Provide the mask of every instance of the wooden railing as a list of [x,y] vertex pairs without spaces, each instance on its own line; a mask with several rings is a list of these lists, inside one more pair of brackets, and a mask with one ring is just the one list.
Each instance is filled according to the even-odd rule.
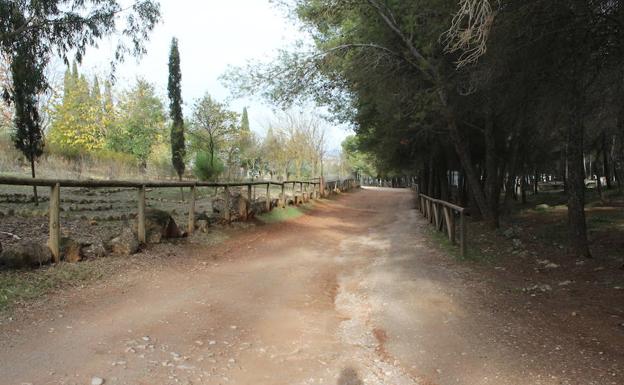
[[433,198],[419,192],[417,188],[416,189],[418,208],[423,215],[431,223],[435,225],[436,230],[446,232],[451,243],[456,245],[456,230],[457,220],[459,220],[460,253],[462,257],[466,257],[467,248],[466,244],[467,240],[466,217],[467,209],[449,202]]
[[[0,176],[0,185],[6,185],[50,187],[49,212],[49,238],[48,245],[52,253],[54,262],[58,262],[60,258],[60,225],[61,187],[78,188],[137,188],[137,237],[140,242],[145,243],[146,239],[145,214],[146,188],[190,188],[188,228],[189,235],[195,230],[195,205],[197,197],[197,189],[203,187],[210,187],[215,188],[215,196],[219,188],[223,188],[225,201],[224,220],[231,222],[230,199],[230,189],[237,187],[247,187],[247,200],[252,201],[252,188],[259,186],[266,186],[266,210],[271,212],[271,186],[280,186],[281,190],[278,202],[278,207],[287,207],[286,194],[286,188],[292,186],[293,204],[305,203],[311,199],[325,198],[337,192],[351,189],[357,186],[357,182],[351,179],[340,181],[325,181],[321,179],[306,181],[297,180],[280,182],[270,181],[219,183],[192,181],[132,181],[110,180],[71,180],[12,177]],[[295,188],[299,186],[299,192]]]

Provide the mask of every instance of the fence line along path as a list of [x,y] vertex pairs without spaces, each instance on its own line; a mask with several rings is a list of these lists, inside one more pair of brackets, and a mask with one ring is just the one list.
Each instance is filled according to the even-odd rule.
[[[60,215],[61,187],[80,188],[137,188],[137,237],[140,242],[145,243],[146,239],[145,216],[145,210],[146,188],[190,188],[188,228],[189,235],[195,230],[195,205],[198,187],[213,187],[217,193],[219,188],[223,188],[225,193],[225,209],[223,214],[226,221],[231,221],[230,202],[230,190],[235,187],[247,187],[247,200],[252,201],[252,187],[266,186],[266,211],[272,210],[270,192],[271,186],[281,186],[281,193],[278,199],[278,207],[286,208],[286,188],[292,188],[293,199],[294,205],[306,202],[310,199],[317,199],[321,197],[326,197],[337,192],[350,190],[358,185],[357,181],[353,179],[330,181],[325,181],[321,178],[305,181],[298,180],[278,182],[270,181],[219,183],[192,181],[133,181],[111,180],[74,180],[10,177],[0,176],[0,185],[29,186],[50,187],[49,212],[49,235],[48,246],[51,251],[54,262],[60,262]],[[295,190],[299,186],[299,191]]]
[[460,251],[462,257],[466,257],[467,249],[466,243],[467,241],[466,216],[468,209],[443,200],[433,198],[419,192],[418,186],[416,186],[416,198],[418,208],[425,218],[429,219],[429,223],[434,224],[436,229],[447,233],[449,240],[452,244],[456,244],[456,229],[457,219],[459,219]]

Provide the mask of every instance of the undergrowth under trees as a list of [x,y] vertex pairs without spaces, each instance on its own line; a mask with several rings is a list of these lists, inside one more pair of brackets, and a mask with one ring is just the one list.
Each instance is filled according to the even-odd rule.
[[622,160],[623,130],[621,100],[624,82],[621,67],[624,51],[624,3],[620,1],[549,0],[453,1],[421,0],[358,1],[293,0],[281,2],[313,37],[313,44],[301,44],[296,51],[283,51],[273,63],[260,63],[232,70],[225,78],[239,94],[254,92],[284,106],[309,98],[330,107],[336,119],[356,125],[358,148],[374,157],[379,172],[399,172],[418,175],[422,190],[430,195],[470,206],[474,216],[483,218],[491,227],[497,227],[507,200],[541,181],[558,181],[564,185],[568,199],[569,246],[573,255],[590,256],[584,214],[586,179],[597,179],[599,187],[621,186],[624,175]]

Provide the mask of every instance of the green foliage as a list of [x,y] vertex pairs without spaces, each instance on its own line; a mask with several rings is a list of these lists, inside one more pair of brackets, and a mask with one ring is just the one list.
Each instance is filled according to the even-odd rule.
[[283,209],[275,209],[268,212],[262,214],[257,217],[261,222],[269,224],[282,222],[292,220],[300,217],[311,211],[313,209],[314,203],[309,203],[299,206],[288,206]]
[[[114,36],[118,37],[115,59],[120,59],[127,54],[138,56],[144,53],[149,34],[160,20],[160,6],[157,1],[147,0],[138,0],[128,7],[115,0],[57,0],[23,1],[0,0],[0,49],[12,58],[16,44],[26,42],[34,54],[45,62],[53,55],[58,54],[67,62],[69,54],[74,54],[80,62],[87,48],[106,36]],[[29,39],[36,35],[36,41]]]
[[0,0],[0,53],[11,63],[13,86],[4,83],[3,97],[5,101],[15,104],[15,144],[31,162],[32,172],[34,177],[34,161],[43,152],[43,135],[37,101],[37,97],[44,93],[48,85],[44,71],[50,59],[55,55],[61,56],[67,64],[69,53],[75,55],[76,60],[80,61],[87,48],[105,36],[115,35],[118,31],[118,24],[123,20],[125,25],[119,35],[118,44],[115,54],[115,62],[127,54],[138,56],[144,52],[144,45],[149,33],[160,19],[159,3],[151,0],[139,0],[128,8],[123,8],[116,0],[58,0],[24,1]]
[[359,137],[353,135],[346,137],[342,144],[343,157],[345,156],[347,164],[353,173],[358,177],[363,176],[376,177],[378,173],[374,165],[374,157],[370,154],[360,150],[361,145]]
[[93,84],[89,84],[84,75],[80,75],[75,62],[71,71],[67,70],[65,74],[63,99],[52,107],[52,123],[48,137],[49,144],[54,147],[58,153],[68,157],[77,157],[91,152],[95,152],[103,149],[105,145],[105,129],[104,122],[115,118],[105,115],[105,107],[102,101],[98,78],[94,78]]
[[181,179],[185,169],[185,165],[184,161],[186,154],[184,131],[184,123],[182,111],[181,80],[180,57],[178,46],[178,39],[172,38],[169,60],[168,94],[170,102],[170,117],[172,121],[170,140],[171,139],[172,164]]
[[153,85],[144,80],[139,79],[133,89],[127,91],[121,95],[117,122],[107,134],[107,147],[114,151],[128,153],[135,157],[141,166],[145,167],[153,147],[164,140],[165,124],[165,115],[163,103],[156,94]]
[[35,47],[39,44],[39,37],[35,32],[23,35],[21,40],[12,46],[14,50],[11,65],[11,72],[13,84],[12,92],[5,90],[3,98],[14,106],[14,121],[15,131],[13,135],[13,140],[16,148],[20,150],[31,163],[32,176],[35,176],[34,162],[43,152],[44,141],[37,100],[37,95],[43,91],[45,83],[43,70],[48,61],[37,54]]
[[257,157],[257,153],[255,150],[253,134],[250,129],[249,118],[247,109],[245,106],[241,118],[240,129],[238,141],[238,146],[240,150],[240,165],[248,171],[255,168]]
[[224,166],[222,162],[219,158],[211,158],[210,154],[202,151],[197,152],[194,165],[194,173],[197,178],[202,181],[207,181],[216,180],[220,174],[222,174],[224,170]]
[[241,118],[241,125],[240,127],[241,131],[246,132],[250,132],[250,127],[249,120],[248,111],[246,107],[244,107],[243,112]]
[[207,93],[203,98],[196,101],[193,110],[191,132],[195,149],[199,151],[206,151],[209,155],[211,164],[218,158],[217,150],[222,149],[224,157],[233,150],[237,149],[236,145],[239,132],[239,117],[237,113],[229,110],[225,104],[217,102]]

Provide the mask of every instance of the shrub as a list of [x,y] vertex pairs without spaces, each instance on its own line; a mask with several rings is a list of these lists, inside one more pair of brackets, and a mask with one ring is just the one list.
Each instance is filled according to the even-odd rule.
[[205,152],[198,152],[196,156],[194,167],[194,173],[198,179],[203,181],[216,179],[224,170],[224,166],[222,162],[218,157],[214,157],[213,165],[210,160],[210,154]]

